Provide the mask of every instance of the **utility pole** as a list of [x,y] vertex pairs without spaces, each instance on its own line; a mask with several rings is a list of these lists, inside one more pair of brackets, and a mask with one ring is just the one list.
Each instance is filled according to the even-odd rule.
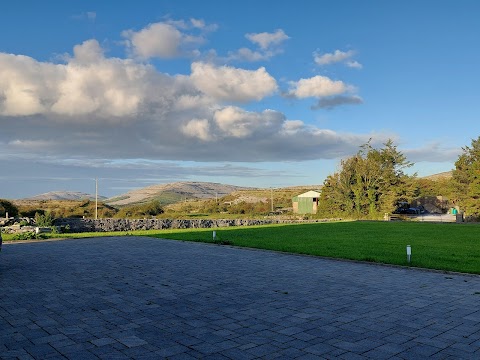
[[274,212],[273,197],[273,188],[271,188],[271,210],[272,214]]
[[98,178],[95,178],[95,219],[98,219]]

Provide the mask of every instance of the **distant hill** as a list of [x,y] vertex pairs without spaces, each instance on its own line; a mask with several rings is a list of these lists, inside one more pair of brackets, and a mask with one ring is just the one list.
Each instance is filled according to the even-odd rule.
[[[95,200],[95,195],[93,195],[81,192],[69,191],[53,191],[33,196],[28,198],[22,199],[23,200],[33,201],[52,200],[85,200],[87,199],[91,200]],[[107,197],[99,196],[98,197],[99,200],[103,200]]]
[[241,190],[252,189],[252,188],[229,185],[217,183],[205,182],[177,182],[173,183],[155,185],[130,191],[126,193],[106,200],[105,202],[112,206],[120,206],[138,203],[142,203],[157,200],[166,205],[186,199],[205,199],[225,196],[235,191]]
[[452,178],[453,171],[448,171],[446,172],[444,172],[427,176],[422,177],[422,179],[433,180],[433,181]]

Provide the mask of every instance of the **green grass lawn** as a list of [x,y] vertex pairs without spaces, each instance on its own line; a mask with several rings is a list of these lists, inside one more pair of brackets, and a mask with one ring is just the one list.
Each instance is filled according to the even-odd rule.
[[[235,227],[211,229],[198,229],[151,231],[136,231],[128,232],[65,234],[51,236],[72,237],[111,236],[116,235],[142,235],[161,238],[191,241],[209,242],[213,243],[212,230],[216,231],[217,241],[235,246],[256,248],[328,257],[401,265],[409,265],[406,260],[406,245],[412,245],[412,260],[409,266],[480,274],[480,224],[466,224],[398,222],[342,222],[284,225],[248,227]],[[4,235],[4,240],[8,240],[9,235]]]
[[[400,265],[408,265],[406,258],[406,245],[412,245],[412,255],[410,266],[480,274],[480,224],[445,224],[402,222],[335,222],[298,225],[283,225],[246,228],[234,228],[216,229],[217,240],[237,246],[281,251],[295,253]],[[160,233],[150,236],[180,240],[213,242],[211,229],[203,230],[172,231],[167,234]]]

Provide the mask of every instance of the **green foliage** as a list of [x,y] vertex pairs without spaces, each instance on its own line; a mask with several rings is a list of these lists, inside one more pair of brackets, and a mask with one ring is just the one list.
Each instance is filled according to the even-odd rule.
[[[83,217],[92,218],[95,216],[95,202],[88,200],[77,201],[67,200],[44,200],[42,201],[18,202],[19,211],[22,216],[29,217],[34,217],[36,213],[43,214],[50,212],[54,218],[65,218],[74,217],[79,218]],[[114,207],[109,206],[99,201],[98,206],[98,217],[105,218],[113,217],[117,211]]]
[[456,198],[455,187],[454,182],[448,178],[443,179],[434,180],[426,179],[415,179],[416,185],[418,187],[419,195],[420,197],[437,196],[443,196],[449,199],[453,199]]
[[148,203],[139,205],[133,205],[124,207],[119,210],[115,217],[120,218],[135,218],[154,217],[163,213],[164,211],[159,201],[153,201]]
[[14,217],[18,215],[18,208],[11,202],[5,199],[0,199],[0,216],[5,217],[6,213],[8,213],[9,217]]
[[476,140],[472,140],[471,147],[467,146],[463,148],[463,152],[459,157],[455,163],[455,169],[453,172],[453,179],[455,184],[455,188],[457,196],[456,200],[459,205],[465,210],[465,214],[472,220],[480,220],[480,136]]
[[25,232],[21,233],[18,233],[13,236],[13,240],[25,240],[36,239],[36,235],[35,232]]
[[322,190],[319,207],[319,214],[323,216],[350,216],[356,218],[369,218],[373,219],[380,218],[384,212],[392,212],[399,201],[411,201],[418,193],[417,188],[412,178],[405,174],[404,170],[412,165],[401,152],[400,153],[390,139],[381,149],[375,149],[369,143],[362,145],[356,156],[341,161],[341,169],[332,175],[328,176],[324,183]]
[[42,227],[49,227],[53,226],[54,219],[51,213],[49,212],[45,212],[44,214],[38,213],[35,214],[35,222],[37,226]]
[[44,234],[37,234],[34,232],[24,232],[22,233],[18,233],[11,236],[10,240],[25,240],[42,239],[46,239],[48,235]]

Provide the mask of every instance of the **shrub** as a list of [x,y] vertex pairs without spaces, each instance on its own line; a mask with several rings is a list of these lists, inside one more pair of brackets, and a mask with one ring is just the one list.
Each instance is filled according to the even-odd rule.
[[49,227],[53,226],[54,219],[51,213],[49,212],[45,212],[45,214],[36,213],[35,216],[35,221],[37,226],[42,227]]
[[25,240],[36,239],[36,235],[35,232],[23,232],[25,233],[20,233],[16,234],[13,236],[13,240]]
[[18,208],[9,201],[4,199],[0,199],[0,216],[5,217],[6,213],[8,213],[9,217],[12,216],[14,217],[18,215]]
[[164,211],[159,201],[154,201],[144,204],[127,206],[122,208],[116,215],[116,217],[121,218],[132,218],[136,217],[155,216],[162,214]]

